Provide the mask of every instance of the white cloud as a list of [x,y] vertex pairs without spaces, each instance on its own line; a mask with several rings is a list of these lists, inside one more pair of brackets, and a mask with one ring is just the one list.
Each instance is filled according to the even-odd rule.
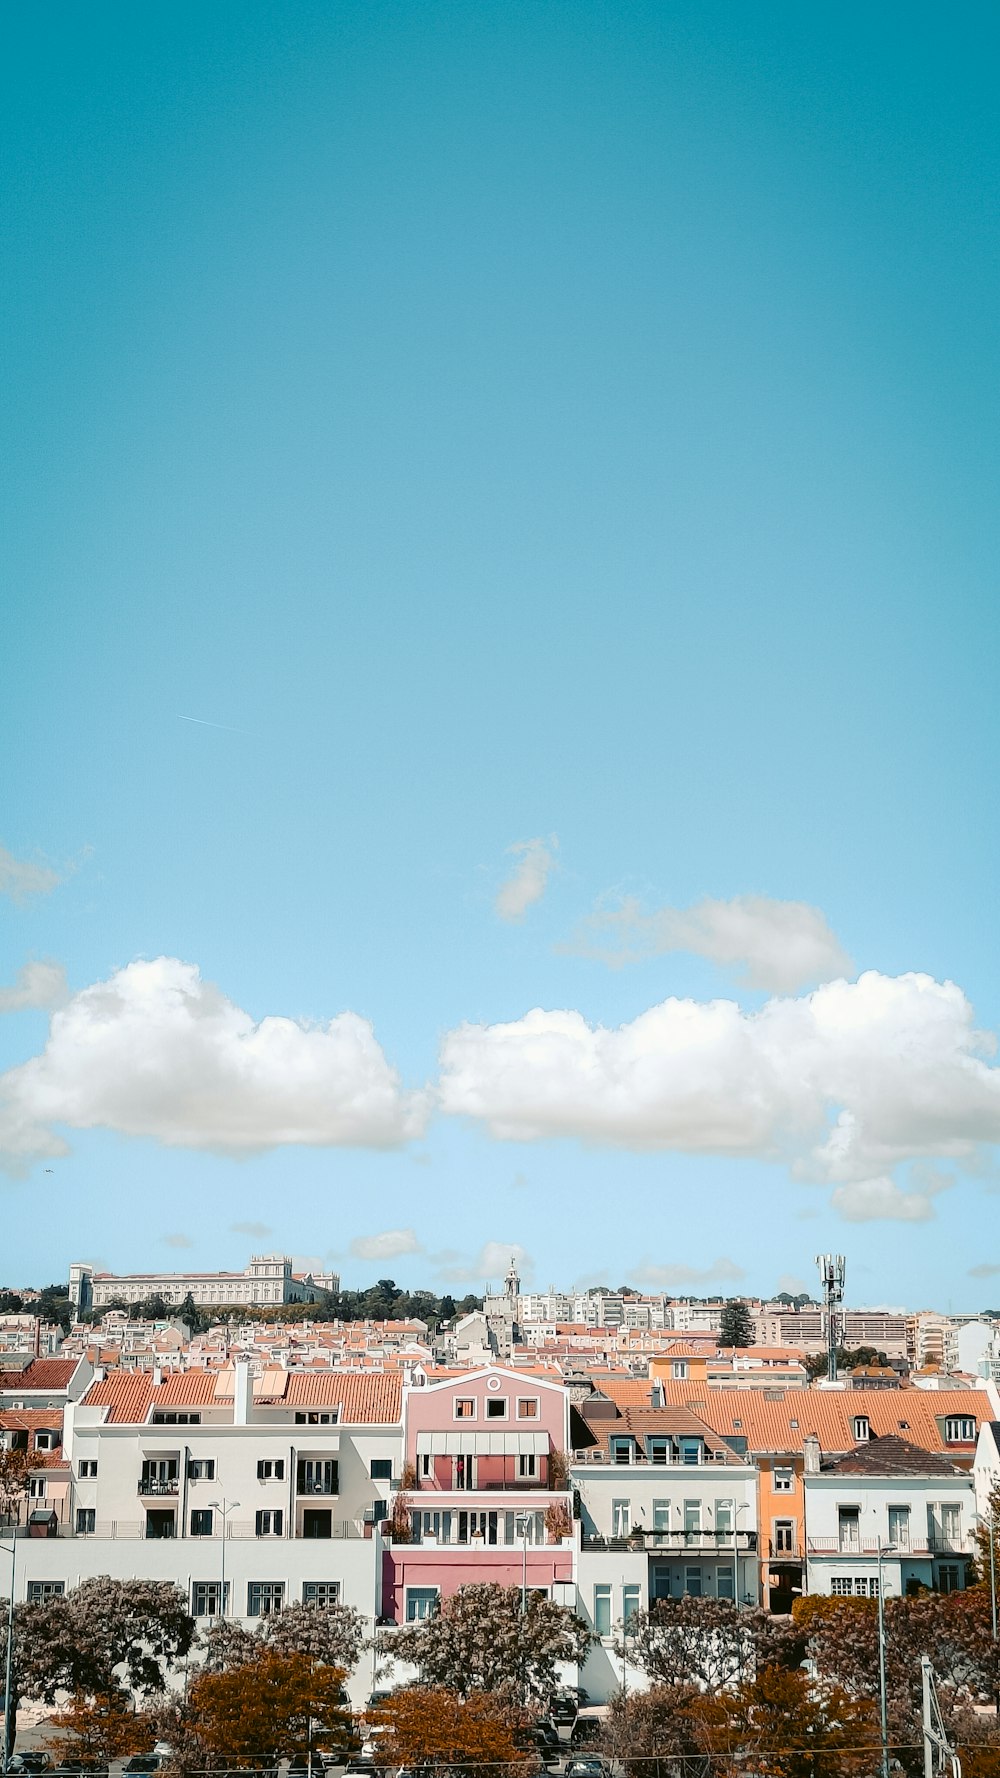
[[787,994],[809,984],[853,973],[853,965],[820,910],[805,903],[748,895],[725,900],[705,899],[687,909],[664,907],[644,916],[636,899],[627,897],[618,908],[598,911],[584,922],[581,937],[573,948],[616,966],[669,952],[691,952],[736,972],[748,987]]
[[183,1233],[178,1232],[165,1235],[161,1237],[162,1244],[168,1248],[180,1250],[188,1250],[193,1248],[195,1244],[192,1238]]
[[459,1026],[443,1039],[440,1102],[446,1113],[481,1120],[499,1139],[525,1141],[561,1137],[628,1148],[747,1156],[791,1162],[799,1177],[835,1184],[869,1180],[919,1156],[961,1159],[984,1142],[1000,1142],[1000,1071],[986,1062],[994,1041],[975,1030],[971,1007],[959,988],[916,973],[893,978],[867,971],[856,983],[832,982],[799,999],[772,999],[759,1012],[745,1013],[735,1002],[669,999],[617,1029],[590,1026],[578,1011],[532,1011],[510,1024]]
[[746,1277],[746,1271],[729,1258],[719,1257],[703,1268],[682,1264],[658,1264],[645,1262],[629,1271],[629,1279],[637,1285],[643,1285],[655,1290],[677,1287],[693,1287],[712,1282],[738,1282]]
[[519,1243],[492,1240],[486,1242],[475,1256],[467,1256],[449,1252],[434,1256],[434,1267],[439,1279],[446,1284],[464,1284],[482,1286],[487,1282],[498,1288],[513,1259],[523,1282],[529,1281],[533,1274],[534,1266],[532,1258]]
[[19,904],[30,896],[50,893],[61,880],[57,872],[49,867],[17,858],[0,845],[0,893],[5,894]]
[[973,1278],[984,1279],[1000,1276],[1000,1264],[984,1262],[969,1268],[968,1275]]
[[427,1116],[428,1095],[403,1090],[366,1020],[348,1011],[319,1027],[272,1015],[257,1023],[198,973],[196,966],[165,957],[134,963],[74,996],[51,1020],[48,1040],[42,1054],[0,1076],[0,1146],[13,1167],[34,1155],[67,1152],[51,1126],[106,1127],[127,1135],[153,1138],[166,1145],[245,1155],[284,1144],[392,1147],[421,1132]]
[[507,921],[521,920],[528,908],[541,899],[546,889],[548,877],[555,861],[554,856],[558,841],[553,837],[547,842],[540,838],[517,843],[508,848],[509,853],[518,857],[519,861],[509,878],[503,883],[496,897],[495,908],[499,917]]
[[390,1230],[369,1236],[355,1238],[350,1244],[350,1252],[353,1257],[368,1261],[378,1261],[392,1259],[405,1255],[421,1254],[424,1250],[414,1231],[414,1229]]
[[846,1221],[857,1222],[884,1220],[913,1222],[930,1220],[933,1216],[932,1193],[928,1191],[904,1192],[889,1176],[882,1176],[843,1184],[833,1191],[831,1201],[834,1208]]
[[258,1239],[267,1239],[273,1232],[272,1228],[258,1221],[238,1221],[230,1225],[230,1232]]
[[28,962],[19,970],[13,987],[0,988],[0,1014],[29,1009],[47,1009],[61,1005],[70,997],[65,971],[62,965],[53,961],[39,960]]

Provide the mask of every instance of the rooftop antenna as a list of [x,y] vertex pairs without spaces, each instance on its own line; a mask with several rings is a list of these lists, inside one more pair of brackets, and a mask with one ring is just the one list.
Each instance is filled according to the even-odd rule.
[[815,1262],[819,1268],[827,1325],[828,1381],[832,1383],[837,1381],[838,1310],[844,1299],[845,1271],[845,1259],[843,1255],[826,1254],[817,1256]]

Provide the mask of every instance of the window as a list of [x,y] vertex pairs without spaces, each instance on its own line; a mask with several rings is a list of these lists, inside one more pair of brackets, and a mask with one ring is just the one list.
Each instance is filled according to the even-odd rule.
[[608,1584],[597,1584],[594,1589],[593,1623],[596,1634],[602,1637],[610,1636],[612,1624],[612,1587]]
[[266,1509],[255,1512],[255,1533],[256,1537],[271,1536],[281,1536],[283,1532],[283,1511],[279,1509]]
[[838,1511],[838,1545],[842,1552],[860,1551],[859,1507],[840,1507]]
[[281,1459],[260,1459],[257,1463],[257,1480],[283,1480],[285,1475],[285,1460]]
[[35,1448],[40,1451],[50,1451],[56,1449],[59,1442],[59,1434],[53,1431],[38,1431],[35,1436]]
[[201,1413],[172,1412],[162,1411],[151,1414],[151,1424],[201,1424]]
[[861,1442],[869,1440],[871,1435],[870,1422],[868,1417],[864,1415],[854,1416],[854,1437],[856,1441]]
[[406,1591],[405,1606],[405,1621],[409,1623],[425,1620],[435,1615],[438,1607],[439,1589],[435,1587],[408,1587]]
[[302,1595],[303,1603],[322,1609],[327,1609],[340,1603],[340,1581],[314,1581],[303,1583]]
[[794,1488],[794,1472],[791,1467],[783,1466],[775,1466],[773,1473],[773,1488],[775,1492],[792,1492]]
[[671,1571],[668,1566],[661,1564],[655,1564],[652,1571],[651,1594],[652,1600],[669,1599],[671,1595]]
[[833,1595],[842,1597],[853,1596],[853,1580],[849,1577],[834,1576],[831,1582],[831,1590]]
[[793,1520],[775,1520],[774,1525],[774,1547],[775,1553],[792,1553],[794,1549],[794,1540],[795,1526]]
[[454,1416],[455,1420],[464,1419],[471,1419],[475,1417],[475,1400],[470,1398],[456,1398],[454,1404]]
[[427,1479],[433,1476],[432,1459],[430,1453],[423,1453],[418,1456],[417,1461],[418,1479]]
[[96,1527],[96,1508],[78,1508],[76,1512],[76,1532],[77,1536],[93,1535]]
[[536,1458],[534,1454],[527,1454],[521,1453],[518,1460],[518,1474],[521,1479],[532,1478],[536,1477]]
[[98,1465],[95,1459],[81,1460],[78,1466],[78,1475],[79,1479],[92,1479],[96,1478],[98,1471]]
[[373,1459],[371,1463],[371,1476],[373,1480],[392,1480],[392,1459]]
[[623,1587],[623,1623],[626,1627],[639,1610],[641,1593],[638,1585],[630,1584]]
[[517,1419],[537,1419],[539,1414],[539,1401],[535,1398],[519,1398],[517,1402]]
[[700,1499],[686,1499],[683,1504],[683,1527],[686,1534],[700,1533],[702,1526],[701,1510],[702,1506]]
[[216,1464],[214,1459],[191,1459],[188,1464],[188,1476],[191,1481],[214,1481],[216,1474]]
[[684,1464],[695,1465],[702,1461],[703,1448],[703,1441],[699,1438],[681,1438],[680,1443],[681,1460]]
[[212,1508],[194,1509],[191,1514],[191,1536],[212,1536],[214,1516]]
[[938,1565],[938,1590],[943,1593],[949,1593],[960,1590],[960,1572],[958,1564],[943,1563]]
[[889,1543],[901,1550],[908,1550],[910,1546],[910,1506],[890,1506],[888,1510],[888,1529]]
[[733,1600],[734,1596],[734,1574],[731,1566],[721,1566],[717,1569],[716,1588],[718,1597]]
[[648,1455],[651,1462],[664,1465],[669,1461],[670,1449],[670,1442],[667,1438],[651,1437],[648,1441]]
[[618,1538],[627,1538],[631,1532],[631,1524],[630,1503],[629,1499],[613,1499],[612,1504],[612,1536]]
[[297,1490],[299,1494],[336,1495],[339,1491],[339,1464],[338,1460],[322,1459],[305,1459],[299,1461],[297,1467]]
[[726,1499],[715,1501],[714,1521],[716,1532],[723,1534],[733,1533],[734,1528],[734,1501]]
[[284,1582],[252,1582],[248,1584],[247,1603],[247,1617],[262,1617],[272,1615],[282,1610],[284,1602]]
[[228,1610],[229,1596],[229,1582],[225,1582],[225,1611],[222,1603],[223,1599],[222,1586],[219,1580],[204,1582],[195,1582],[192,1586],[192,1614],[195,1618],[204,1617],[215,1617],[225,1615]]
[[952,1502],[938,1505],[927,1505],[929,1543],[932,1549],[955,1549],[961,1542],[960,1507]]
[[688,1375],[688,1364],[686,1360],[680,1359],[674,1359],[671,1365],[672,1380],[686,1380]]
[[631,1463],[633,1446],[631,1438],[611,1438],[610,1443],[610,1451],[613,1462],[620,1464],[626,1464]]
[[384,1521],[388,1518],[389,1504],[385,1498],[377,1497],[372,1504],[373,1523],[379,1523]]
[[475,1486],[475,1458],[470,1455],[457,1455],[453,1461],[453,1486],[456,1491],[472,1490]]
[[666,1500],[654,1500],[652,1504],[653,1524],[654,1531],[670,1531],[670,1502]]
[[508,1400],[503,1397],[491,1396],[486,1399],[486,1418],[506,1418],[508,1413]]
[[685,1593],[694,1597],[702,1596],[702,1568],[698,1566],[687,1566],[685,1570]]
[[315,1425],[324,1424],[336,1424],[339,1419],[339,1408],[329,1412],[306,1412],[298,1411],[295,1415],[295,1423]]
[[28,1485],[28,1495],[30,1499],[45,1499],[47,1490],[46,1485],[46,1481],[44,1477],[30,1477]]
[[65,1592],[65,1582],[61,1580],[44,1580],[42,1581],[29,1581],[27,1585],[27,1602],[32,1603],[41,1602],[50,1598],[63,1596]]
[[973,1417],[959,1416],[951,1416],[946,1418],[945,1427],[946,1442],[973,1442],[976,1438],[976,1421]]

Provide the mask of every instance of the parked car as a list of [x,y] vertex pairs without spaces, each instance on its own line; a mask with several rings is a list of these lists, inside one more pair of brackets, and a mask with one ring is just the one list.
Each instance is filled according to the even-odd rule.
[[573,1725],[570,1737],[570,1743],[573,1748],[590,1743],[598,1739],[601,1731],[602,1723],[600,1717],[579,1715]]
[[10,1773],[32,1774],[36,1773],[49,1772],[52,1763],[50,1757],[46,1752],[39,1750],[32,1750],[12,1755],[8,1768]]
[[164,1762],[164,1755],[153,1753],[132,1755],[122,1768],[123,1775],[136,1775],[156,1773]]
[[595,1756],[572,1758],[565,1768],[565,1778],[607,1778],[610,1771],[608,1764],[602,1758]]

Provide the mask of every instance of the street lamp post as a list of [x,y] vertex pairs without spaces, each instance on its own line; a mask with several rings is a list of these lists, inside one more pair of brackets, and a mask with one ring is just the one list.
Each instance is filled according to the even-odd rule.
[[221,1581],[220,1616],[226,1617],[226,1546],[228,1514],[240,1505],[239,1500],[232,1500],[228,1502],[224,1495],[220,1501],[212,1501],[208,1503],[210,1507],[219,1512],[222,1522],[221,1555]]
[[8,1553],[8,1546],[0,1545],[0,1549],[11,1555],[10,1583],[7,1621],[4,1702],[4,1735],[2,1753],[2,1771],[5,1776],[8,1772],[14,1740],[15,1725],[11,1707],[13,1678],[14,1622],[15,1573],[17,1540],[15,1525],[12,1530],[12,1542]]
[[1000,1670],[998,1664],[998,1611],[996,1580],[996,1537],[997,1529],[995,1511],[991,1508],[989,1522],[989,1548],[992,1634],[994,1665],[994,1694],[995,1712],[1000,1717]]
[[878,1634],[881,1766],[881,1778],[890,1778],[889,1767],[888,1715],[886,1675],[886,1655],[883,1560],[886,1555],[895,1553],[897,1545],[891,1544],[883,1545],[879,1542],[877,1553],[878,1575]]

